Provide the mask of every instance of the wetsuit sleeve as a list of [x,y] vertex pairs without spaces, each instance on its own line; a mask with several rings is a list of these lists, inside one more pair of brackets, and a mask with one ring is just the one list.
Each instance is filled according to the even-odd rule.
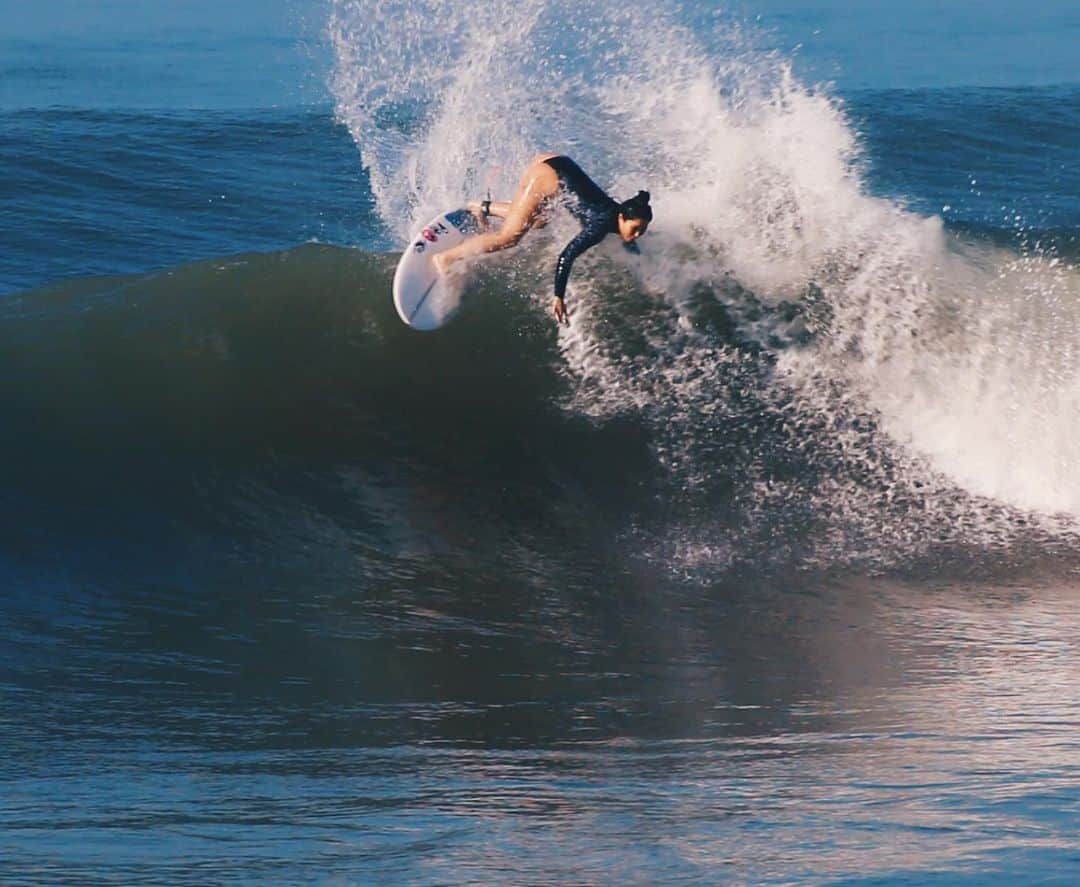
[[564,299],[567,285],[574,260],[585,251],[601,242],[607,234],[606,230],[597,226],[584,228],[581,232],[568,243],[561,253],[556,264],[555,281],[555,298]]

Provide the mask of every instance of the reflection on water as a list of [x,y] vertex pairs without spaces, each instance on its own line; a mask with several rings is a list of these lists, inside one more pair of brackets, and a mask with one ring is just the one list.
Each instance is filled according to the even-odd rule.
[[297,576],[293,585],[219,582],[212,588],[135,587],[110,593],[54,579],[12,600],[0,619],[3,701],[0,875],[49,882],[93,873],[128,880],[202,883],[230,878],[538,882],[778,881],[943,875],[1008,879],[1038,871],[1063,882],[1079,870],[1074,838],[1080,825],[1077,592],[1069,587],[997,588],[841,580],[702,589],[667,585],[629,575],[546,587],[422,565],[368,560],[364,589]]

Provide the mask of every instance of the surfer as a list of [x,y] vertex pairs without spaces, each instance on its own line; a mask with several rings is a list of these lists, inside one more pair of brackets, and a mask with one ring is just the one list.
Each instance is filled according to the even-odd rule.
[[498,230],[484,232],[432,258],[437,270],[444,274],[452,263],[467,256],[498,251],[516,245],[529,229],[546,225],[548,209],[557,202],[563,203],[581,225],[581,230],[563,249],[556,263],[553,312],[559,322],[569,324],[565,303],[565,293],[573,262],[580,254],[599,243],[610,233],[618,234],[627,248],[637,253],[636,240],[646,231],[652,219],[649,192],[641,191],[634,197],[620,203],[609,197],[570,157],[549,153],[536,156],[526,170],[513,201],[472,203],[468,206],[486,227],[489,216],[504,220]]

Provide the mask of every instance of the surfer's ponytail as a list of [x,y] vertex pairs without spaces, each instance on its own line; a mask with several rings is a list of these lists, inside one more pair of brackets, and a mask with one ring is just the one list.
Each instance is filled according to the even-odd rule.
[[650,195],[648,191],[640,190],[635,197],[626,200],[619,204],[618,212],[627,220],[640,219],[646,222],[651,222],[653,216],[650,204]]

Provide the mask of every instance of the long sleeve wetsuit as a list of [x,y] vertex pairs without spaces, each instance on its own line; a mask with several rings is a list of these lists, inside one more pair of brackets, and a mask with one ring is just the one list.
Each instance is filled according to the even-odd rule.
[[555,297],[563,300],[574,260],[583,252],[601,242],[608,233],[618,233],[618,218],[619,204],[605,193],[573,160],[565,156],[557,156],[544,161],[556,172],[566,199],[566,207],[582,226],[582,230],[564,248],[557,261],[555,275]]

